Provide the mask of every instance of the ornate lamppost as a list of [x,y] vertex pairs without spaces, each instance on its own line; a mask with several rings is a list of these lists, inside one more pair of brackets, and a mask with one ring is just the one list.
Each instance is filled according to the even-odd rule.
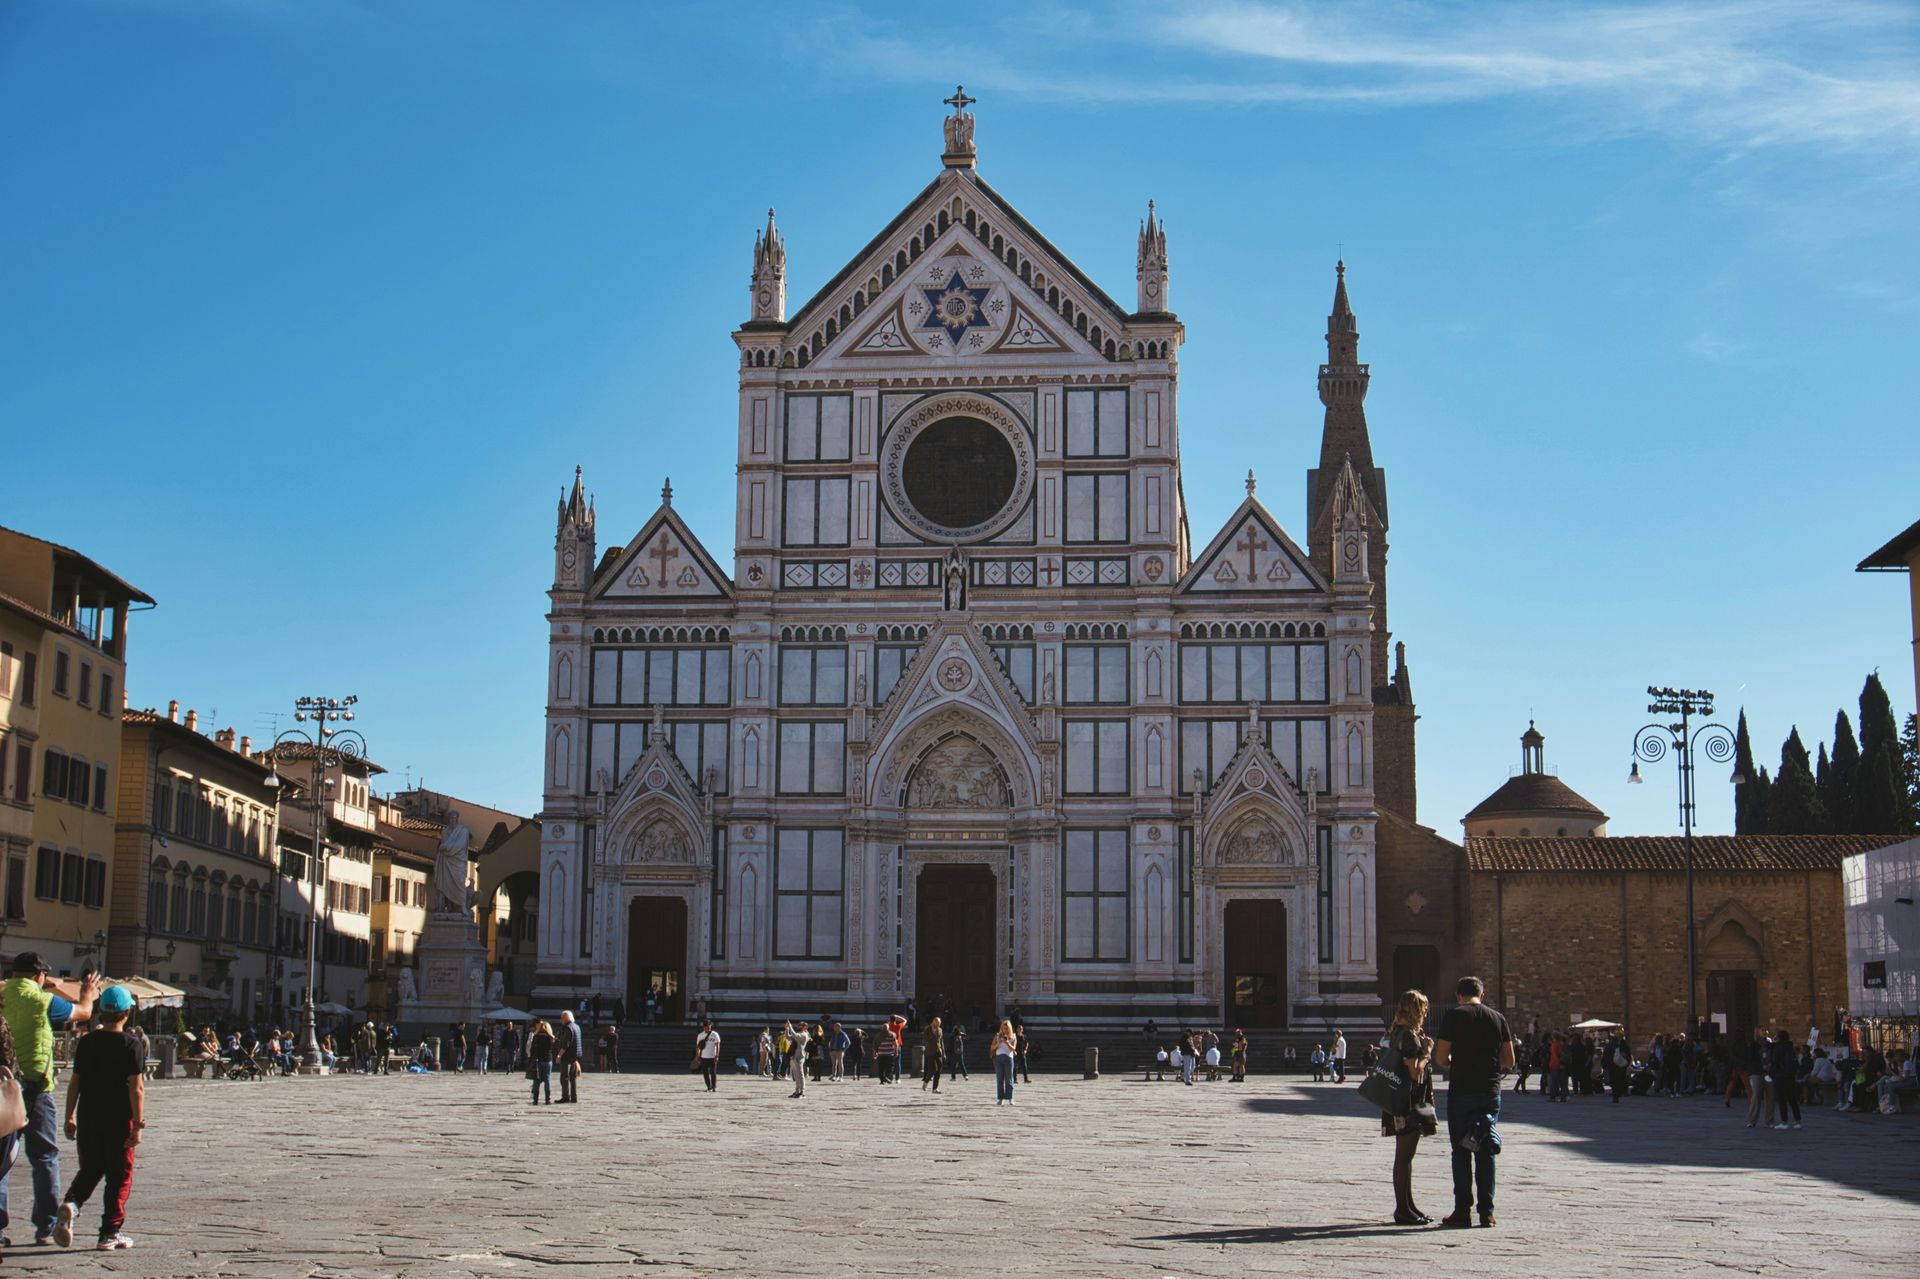
[[306,697],[296,698],[294,719],[298,722],[312,721],[312,730],[288,729],[278,735],[268,753],[271,770],[264,784],[277,790],[281,783],[277,770],[277,759],[282,743],[299,742],[309,747],[313,765],[312,799],[303,802],[314,814],[312,854],[308,868],[310,912],[306,943],[306,967],[302,1019],[302,1069],[317,1071],[321,1064],[315,1013],[315,981],[317,938],[324,884],[325,843],[332,778],[324,778],[324,771],[366,757],[366,740],[356,729],[330,727],[338,722],[353,720],[357,695],[344,698]]
[[[1651,723],[1638,730],[1633,741],[1634,760],[1627,781],[1633,785],[1643,782],[1638,762],[1658,763],[1671,750],[1678,758],[1679,808],[1684,840],[1688,1034],[1698,1038],[1696,926],[1694,904],[1694,857],[1693,830],[1695,813],[1694,760],[1696,746],[1711,762],[1724,763],[1735,756],[1737,745],[1734,733],[1721,723],[1693,723],[1695,716],[1703,720],[1714,715],[1713,693],[1706,691],[1648,686],[1649,714],[1679,717],[1677,722]],[[1730,779],[1736,787],[1747,780],[1736,768]]]

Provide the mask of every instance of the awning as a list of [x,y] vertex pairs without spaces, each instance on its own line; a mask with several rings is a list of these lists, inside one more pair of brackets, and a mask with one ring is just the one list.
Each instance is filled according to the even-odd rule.
[[491,1010],[483,1015],[483,1020],[501,1022],[518,1022],[535,1020],[531,1015],[516,1009],[503,1007]]
[[228,1004],[231,999],[230,994],[223,990],[189,983],[183,989],[185,996],[190,1002]]
[[1591,1018],[1574,1024],[1569,1028],[1573,1030],[1588,1030],[1621,1029],[1621,1023],[1594,1018]]
[[137,998],[139,1008],[158,1006],[176,1008],[183,1007],[188,993],[181,988],[147,978],[132,977],[123,979],[110,979],[105,985],[121,985]]

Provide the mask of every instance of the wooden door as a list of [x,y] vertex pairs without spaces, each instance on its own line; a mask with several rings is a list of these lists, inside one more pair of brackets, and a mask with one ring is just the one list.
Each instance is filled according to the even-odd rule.
[[999,1014],[995,983],[996,936],[995,881],[990,868],[981,865],[927,866],[919,874],[916,926],[916,1006],[929,1011],[938,1003],[949,1023],[955,1016],[968,1017],[970,1026]]
[[1286,954],[1287,942],[1285,905],[1281,900],[1229,900],[1224,913],[1225,995],[1223,1013],[1227,1029],[1284,1029],[1288,1024]]
[[630,905],[628,927],[628,1011],[637,1012],[644,1009],[647,990],[657,988],[664,994],[662,1020],[676,1022],[685,1019],[684,987],[687,956],[687,904],[678,897],[642,897],[635,898]]

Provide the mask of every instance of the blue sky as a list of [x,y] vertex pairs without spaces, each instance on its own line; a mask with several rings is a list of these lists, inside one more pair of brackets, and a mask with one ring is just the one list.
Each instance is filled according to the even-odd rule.
[[[1368,414],[1392,495],[1392,627],[1408,648],[1421,715],[1421,818],[1446,833],[1518,764],[1517,734],[1536,716],[1554,768],[1631,833],[1674,829],[1671,769],[1630,790],[1623,781],[1648,682],[1706,686],[1748,714],[1769,763],[1791,723],[1814,739],[1878,666],[1902,716],[1914,705],[1903,580],[1853,574],[1853,563],[1915,518],[1914,350],[1920,322],[1920,11],[1901,4],[1199,4],[970,6],[907,22],[895,6],[307,2],[297,0],[16,0],[0,9],[0,349],[0,522],[81,547],[161,601],[133,625],[129,689],[136,706],[180,700],[258,737],[297,694],[357,692],[374,756],[395,774],[509,808],[535,808],[554,497],[580,463],[598,497],[602,546],[638,531],[670,473],[680,509],[725,560],[732,518],[733,326],[744,318],[753,229],[778,206],[796,304],[827,279],[937,171],[941,99],[960,80],[976,95],[981,173],[1114,295],[1131,299],[1135,225],[1150,196],[1169,220],[1173,303],[1187,325],[1180,391],[1186,485],[1196,545],[1208,539],[1258,471],[1262,496],[1297,537],[1321,419],[1314,382],[1340,244],[1374,379]],[[1728,788],[1706,786],[1703,825],[1729,828]]]

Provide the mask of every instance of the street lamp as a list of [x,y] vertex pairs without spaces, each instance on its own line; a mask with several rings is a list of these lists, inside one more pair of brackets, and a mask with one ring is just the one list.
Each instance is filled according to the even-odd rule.
[[[1680,815],[1684,839],[1688,1033],[1698,1038],[1696,924],[1694,906],[1694,858],[1693,829],[1695,812],[1694,757],[1696,746],[1711,762],[1724,763],[1736,755],[1737,743],[1734,733],[1721,723],[1693,725],[1694,716],[1705,719],[1714,713],[1712,692],[1648,686],[1649,714],[1680,717],[1678,722],[1650,723],[1636,733],[1633,743],[1634,758],[1627,781],[1631,784],[1642,783],[1639,760],[1657,764],[1671,749],[1677,756]],[[1737,787],[1748,781],[1736,767],[1729,780]]]
[[314,1005],[317,935],[322,901],[326,829],[333,778],[323,778],[323,770],[366,757],[365,738],[355,729],[330,727],[339,722],[353,720],[357,695],[344,698],[306,697],[296,698],[294,718],[298,722],[312,721],[312,730],[288,729],[278,735],[268,753],[270,771],[264,783],[275,790],[282,784],[276,768],[281,744],[296,741],[310,747],[313,764],[312,798],[304,803],[314,811],[312,855],[308,871],[310,912],[306,943],[306,965],[302,1027],[302,1068],[317,1071],[321,1064]]

